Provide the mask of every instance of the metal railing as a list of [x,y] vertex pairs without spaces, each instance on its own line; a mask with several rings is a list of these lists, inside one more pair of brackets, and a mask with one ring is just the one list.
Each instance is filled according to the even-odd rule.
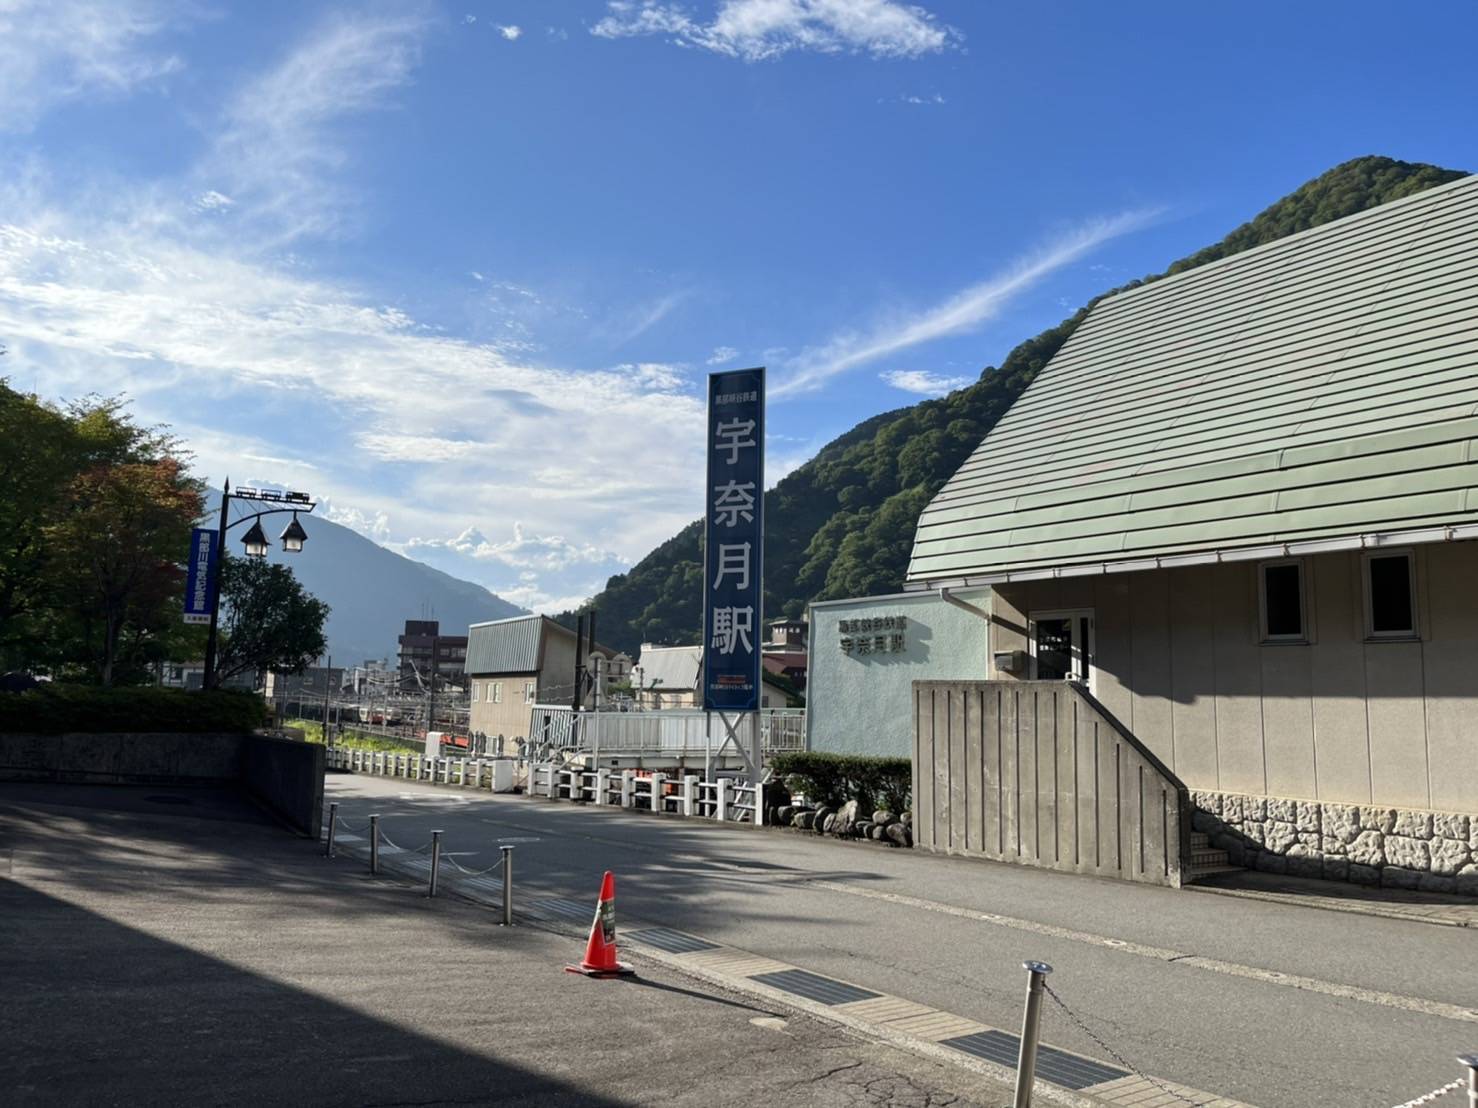
[[[671,709],[627,712],[607,711],[574,712],[567,706],[537,704],[531,707],[529,734],[535,742],[565,749],[598,750],[603,753],[696,756],[719,749],[724,743],[725,729],[717,714],[698,709]],[[803,751],[806,747],[805,709],[762,709],[760,713],[761,740],[764,753]]]

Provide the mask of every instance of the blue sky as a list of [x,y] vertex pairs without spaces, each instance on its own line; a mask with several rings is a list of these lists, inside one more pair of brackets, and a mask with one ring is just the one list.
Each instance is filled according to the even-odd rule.
[[702,376],[718,366],[768,365],[771,482],[860,419],[957,386],[1098,292],[1199,249],[1330,165],[1366,153],[1478,169],[1477,7],[1471,4],[990,4],[973,0],[474,0],[363,4],[115,0],[7,0],[0,8],[0,328],[12,384],[55,398],[125,392],[142,417],[176,426],[205,476],[304,488],[325,500],[323,511],[391,547],[547,611],[585,597],[701,512]]

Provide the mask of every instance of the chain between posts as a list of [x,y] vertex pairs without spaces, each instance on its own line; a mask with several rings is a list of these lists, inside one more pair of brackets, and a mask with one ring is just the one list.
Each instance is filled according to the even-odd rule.
[[1418,1106],[1433,1102],[1450,1093],[1459,1090],[1468,1083],[1468,1079],[1460,1078],[1421,1096],[1405,1102],[1395,1108],[1418,1108]]
[[1152,1085],[1166,1095],[1173,1097],[1181,1104],[1194,1105],[1194,1102],[1176,1092],[1161,1081],[1143,1072],[1124,1058],[1121,1054],[1109,1045],[1077,1016],[1044,980],[1042,988],[1075,1026],[1124,1069]]

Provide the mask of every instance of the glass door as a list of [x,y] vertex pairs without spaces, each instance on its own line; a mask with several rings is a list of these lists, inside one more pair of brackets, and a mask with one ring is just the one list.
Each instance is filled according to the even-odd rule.
[[1094,615],[1091,609],[1032,613],[1030,618],[1033,677],[1042,680],[1076,680],[1092,688],[1093,662]]

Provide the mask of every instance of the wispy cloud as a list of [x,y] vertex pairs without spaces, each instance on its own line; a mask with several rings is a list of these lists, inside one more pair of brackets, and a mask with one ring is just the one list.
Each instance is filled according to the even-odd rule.
[[1088,223],[1007,266],[1000,273],[962,291],[936,307],[897,320],[863,335],[845,334],[793,360],[794,373],[771,390],[770,396],[784,396],[813,391],[840,373],[936,339],[973,330],[1002,311],[1006,305],[1056,271],[1073,262],[1109,240],[1146,226],[1159,211],[1134,210]]
[[690,293],[685,290],[665,294],[629,313],[623,325],[614,338],[614,346],[620,347],[639,337],[666,318],[689,297]]
[[964,387],[972,383],[973,379],[967,376],[952,376],[948,377],[921,370],[891,370],[879,375],[880,379],[891,386],[910,393],[928,396],[940,396]]
[[154,83],[182,68],[182,60],[157,42],[163,31],[189,22],[194,16],[184,5],[156,0],[0,0],[0,131],[29,131],[49,107],[87,95],[121,95]]
[[662,35],[677,45],[698,48],[750,62],[773,59],[794,51],[863,54],[880,58],[915,58],[947,49],[963,40],[958,30],[940,22],[922,6],[897,0],[722,0],[712,20],[695,17],[685,5],[664,0],[608,0],[608,14],[591,28],[592,35],[608,38]]
[[498,29],[504,39],[511,41],[516,41],[523,33],[522,27],[515,25],[500,25]]
[[212,183],[223,182],[241,211],[283,240],[337,230],[351,198],[337,185],[336,176],[350,156],[335,134],[334,125],[352,114],[383,107],[393,91],[408,83],[418,62],[427,19],[419,3],[378,12],[336,16],[321,23],[276,66],[239,90],[227,109],[225,121],[199,173]]
[[725,364],[732,361],[738,356],[739,352],[736,348],[729,346],[719,346],[714,349],[707,361],[707,365],[716,366]]

